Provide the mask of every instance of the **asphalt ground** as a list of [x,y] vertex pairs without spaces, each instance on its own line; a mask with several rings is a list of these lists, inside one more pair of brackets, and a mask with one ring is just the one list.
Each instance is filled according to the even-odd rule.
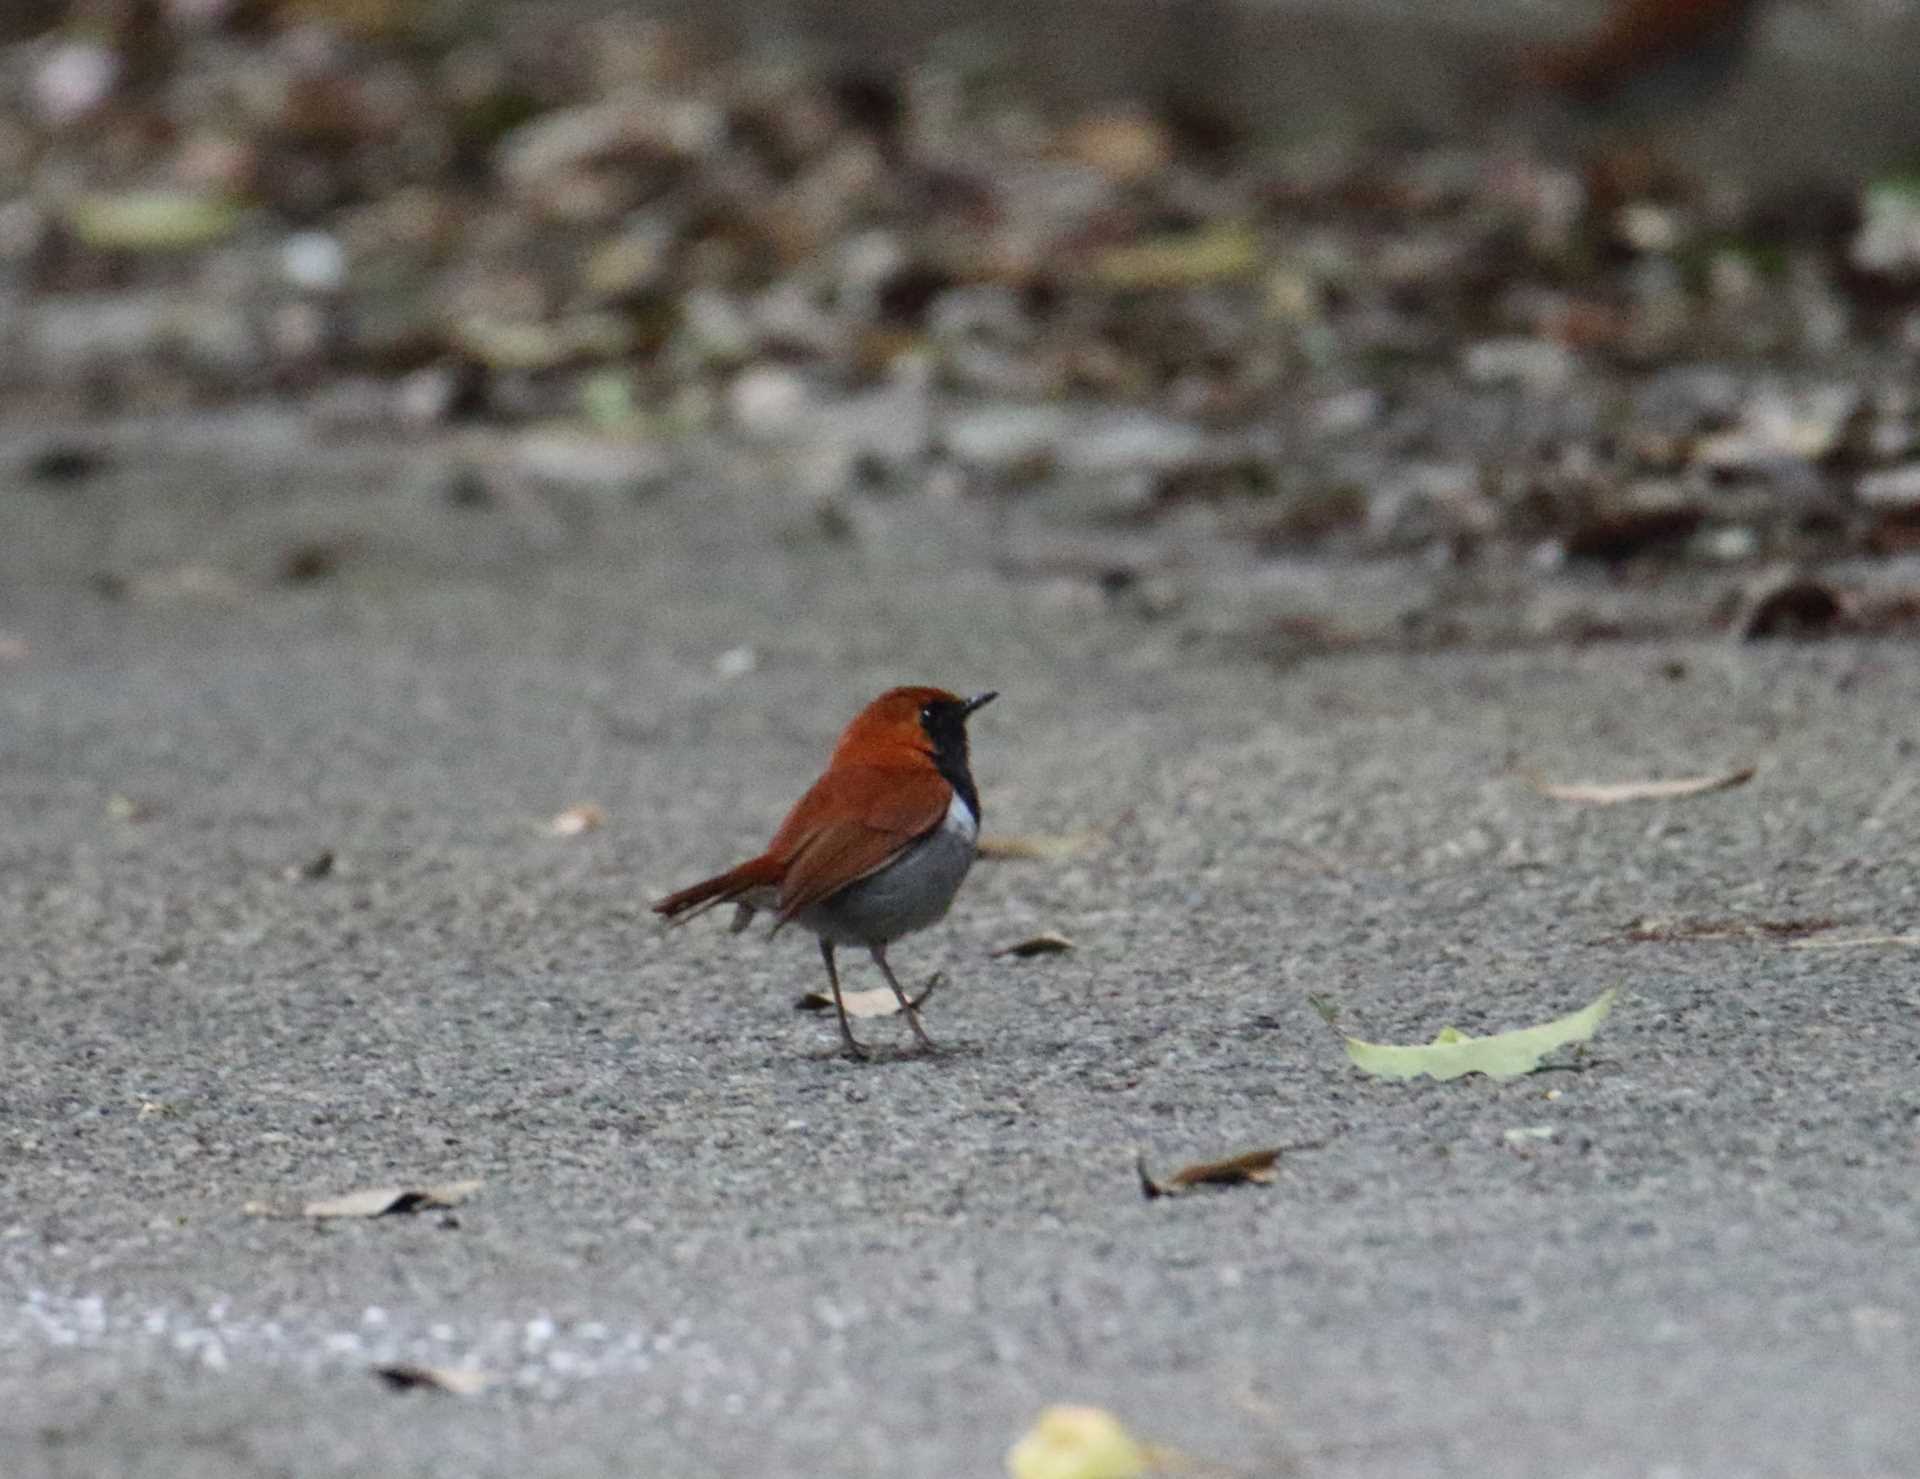
[[[1005,573],[977,507],[913,494],[863,500],[826,524],[753,457],[693,458],[642,496],[554,488],[464,501],[443,452],[320,445],[271,423],[124,437],[97,477],[0,491],[0,1475],[985,1476],[1046,1403],[1098,1403],[1143,1435],[1251,1475],[1895,1476],[1920,1472],[1919,958],[1908,944],[1801,948],[1914,930],[1918,664],[1898,642],[1606,644],[1335,657],[1273,668],[1239,647]],[[648,899],[758,847],[858,705],[895,680],[1002,690],[973,738],[988,832],[1097,835],[1065,860],[980,863],[948,923],[893,951],[904,976],[946,975],[925,1016],[944,1053],[913,1056],[902,1023],[865,1023],[876,1062],[842,1059],[831,1019],[793,1009],[819,970],[805,939],[655,928]],[[1582,1062],[1514,1082],[1382,1083],[1358,1075],[1306,996],[1330,996],[1356,1031],[1389,1042],[1536,1023],[1611,988],[1620,1001]],[[484,1181],[456,1210],[324,1223],[247,1212],[376,1184]],[[1133,1169],[1314,1140],[1267,1184],[1148,1202]],[[1684,800],[1589,808],[1541,796],[1525,780],[1687,776],[1751,763],[1749,785]],[[494,1383],[469,1398],[387,1389],[369,1369],[391,1359],[480,1370]],[[1077,948],[1025,961],[992,952],[1045,929]],[[548,819],[591,801],[606,825],[559,838]]]

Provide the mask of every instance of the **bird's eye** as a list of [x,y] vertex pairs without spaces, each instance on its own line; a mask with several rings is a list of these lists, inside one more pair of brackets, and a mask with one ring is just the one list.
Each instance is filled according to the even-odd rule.
[[934,715],[933,706],[930,704],[922,707],[920,714],[920,719],[923,725],[932,723]]

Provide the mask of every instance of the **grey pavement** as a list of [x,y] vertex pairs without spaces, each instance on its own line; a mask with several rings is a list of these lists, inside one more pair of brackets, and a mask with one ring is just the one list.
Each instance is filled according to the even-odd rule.
[[[1831,921],[1815,942],[1916,930],[1914,757],[1920,669],[1904,644],[1629,644],[1340,657],[1271,667],[1242,646],[1013,574],[981,509],[917,492],[859,499],[831,524],[751,453],[692,455],[644,495],[548,487],[463,505],[441,451],[323,445],[276,424],[127,435],[98,479],[0,494],[0,1474],[7,1476],[987,1476],[1045,1403],[1102,1404],[1143,1435],[1252,1475],[1898,1476],[1920,1472],[1920,954],[1898,945],[1816,950],[1716,922]],[[974,729],[988,831],[1102,834],[1066,861],[981,863],[948,923],[895,949],[897,966],[948,977],[926,1014],[942,1056],[911,1056],[899,1023],[868,1023],[878,1062],[839,1058],[833,1022],[792,1009],[818,969],[805,940],[654,928],[645,901],[759,845],[863,699],[902,679],[1003,691]],[[1507,1083],[1383,1084],[1357,1075],[1305,996],[1325,993],[1366,1036],[1398,1041],[1532,1023],[1612,987],[1622,994],[1585,1067]],[[244,1211],[377,1183],[485,1179],[458,1211],[318,1226]],[[1520,779],[1685,775],[1752,761],[1748,787],[1684,801],[1592,809],[1544,799]],[[1271,1184],[1148,1203],[1132,1169],[1315,1139]],[[496,1385],[469,1399],[387,1390],[368,1367],[393,1358],[484,1369]],[[1073,937],[1073,953],[1022,961],[991,952],[1043,928]],[[339,564],[304,582],[277,578],[289,550],[316,540]],[[561,839],[546,819],[588,801],[607,825]],[[1650,918],[1679,938],[1630,938]]]

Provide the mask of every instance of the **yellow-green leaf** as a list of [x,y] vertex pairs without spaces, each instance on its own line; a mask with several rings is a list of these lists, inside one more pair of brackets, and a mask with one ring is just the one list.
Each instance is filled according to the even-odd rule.
[[1138,1479],[1149,1471],[1150,1451],[1131,1436],[1113,1415],[1099,1408],[1084,1406],[1052,1406],[1043,1411],[1031,1429],[1008,1452],[1006,1466],[1010,1479]]
[[209,244],[231,234],[243,214],[237,202],[225,196],[182,190],[156,189],[87,194],[74,199],[67,206],[67,221],[74,234],[84,245],[104,250],[141,251],[185,250]]
[[1413,1079],[1424,1074],[1443,1081],[1478,1072],[1503,1081],[1535,1071],[1547,1054],[1561,1047],[1589,1040],[1610,1010],[1617,992],[1610,988],[1585,1008],[1542,1025],[1474,1038],[1450,1026],[1443,1029],[1429,1045],[1378,1045],[1347,1036],[1347,1054],[1363,1072],[1390,1079]]
[[1258,271],[1261,261],[1259,238],[1248,226],[1226,222],[1184,234],[1161,237],[1105,250],[1096,261],[1093,275],[1103,285],[1118,291],[1185,287],[1250,277]]

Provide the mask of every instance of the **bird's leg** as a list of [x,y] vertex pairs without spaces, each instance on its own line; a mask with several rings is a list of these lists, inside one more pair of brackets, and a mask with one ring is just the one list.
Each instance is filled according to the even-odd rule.
[[883,946],[871,946],[870,951],[872,958],[885,977],[921,1046],[929,1052],[938,1052],[937,1046],[925,1031],[920,1021],[916,1005],[907,997],[887,963]]
[[855,1059],[864,1059],[868,1056],[867,1049],[854,1037],[843,1000],[835,962],[833,944],[823,938],[819,942],[822,956],[828,975],[840,1028],[847,1051]]

